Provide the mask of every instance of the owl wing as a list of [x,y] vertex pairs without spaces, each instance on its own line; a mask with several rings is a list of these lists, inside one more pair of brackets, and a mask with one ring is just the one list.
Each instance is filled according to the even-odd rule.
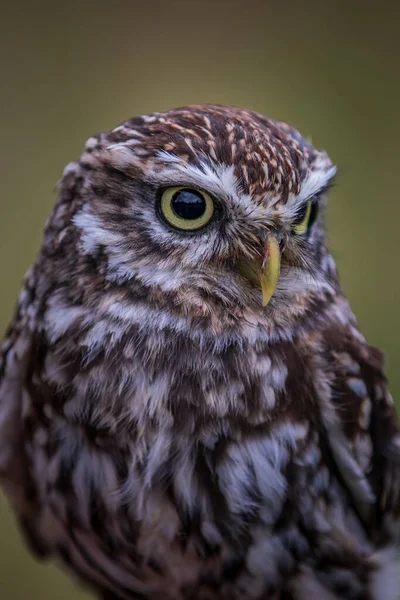
[[30,405],[29,391],[26,387],[26,373],[32,354],[32,336],[29,324],[33,316],[34,280],[32,270],[26,276],[25,285],[20,295],[14,318],[6,333],[4,341],[0,349],[0,485],[17,514],[26,536],[26,540],[37,554],[45,554],[44,549],[41,544],[35,542],[30,534],[30,523],[34,521],[34,517],[37,511],[31,478],[28,468],[28,459],[24,445],[23,424],[23,417],[26,407]]
[[384,372],[384,363],[383,354],[377,349],[368,345],[355,328],[330,331],[330,344],[327,358],[331,371],[331,390],[330,411],[325,411],[323,418],[331,450],[335,463],[361,517],[369,529],[374,528],[378,532],[384,528],[392,538],[396,536],[396,521],[398,525],[400,514],[400,432],[394,404]]
[[[25,444],[26,429],[25,416],[29,416],[32,400],[39,399],[41,390],[31,393],[28,383],[32,368],[45,349],[39,345],[43,342],[30,328],[24,312],[19,306],[14,320],[7,333],[0,353],[0,487],[4,490],[16,513],[24,539],[32,552],[40,558],[48,557],[63,550],[62,558],[81,579],[89,582],[93,590],[99,593],[109,588],[118,590],[118,594],[106,592],[103,598],[139,597],[170,598],[175,597],[174,592],[169,593],[169,586],[175,591],[176,583],[172,577],[169,584],[163,574],[146,564],[138,566],[132,558],[132,552],[137,552],[133,542],[128,544],[126,556],[120,548],[115,558],[104,550],[103,543],[105,538],[112,548],[115,524],[112,519],[107,527],[107,519],[101,520],[96,513],[103,509],[90,488],[88,492],[88,501],[93,512],[91,519],[97,524],[90,532],[68,508],[61,516],[52,506],[50,512],[36,497],[37,481],[33,482],[30,472],[30,457]],[[128,529],[128,536],[132,536],[130,516],[126,516],[120,527]],[[102,533],[101,538],[96,528]]]

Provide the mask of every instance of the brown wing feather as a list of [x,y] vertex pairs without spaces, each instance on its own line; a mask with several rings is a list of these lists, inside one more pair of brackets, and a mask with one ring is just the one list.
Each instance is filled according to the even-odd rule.
[[35,520],[39,513],[39,507],[35,500],[35,489],[29,471],[29,459],[27,455],[24,440],[23,422],[25,414],[31,405],[29,391],[25,385],[27,369],[32,355],[32,329],[31,324],[34,317],[34,305],[35,289],[34,270],[32,269],[26,276],[24,287],[20,295],[14,318],[6,333],[5,339],[0,349],[0,484],[17,515],[27,542],[33,551],[37,554],[43,555],[47,553],[42,541],[34,534],[34,526]]
[[[333,370],[331,384],[333,407],[351,457],[357,464],[374,497],[374,502],[368,515],[369,527],[375,525],[377,533],[384,525],[393,536],[392,520],[398,518],[400,511],[400,438],[399,427],[395,409],[384,372],[384,355],[377,349],[365,343],[354,328],[350,331],[337,329],[328,333],[329,347],[327,359]],[[348,479],[348,487],[354,483]]]

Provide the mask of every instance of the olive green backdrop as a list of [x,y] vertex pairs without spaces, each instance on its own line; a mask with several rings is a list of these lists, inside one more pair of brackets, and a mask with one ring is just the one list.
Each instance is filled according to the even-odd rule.
[[[400,158],[399,154],[400,54],[399,28],[400,12],[397,2],[274,1],[184,1],[144,2],[96,1],[39,3],[26,1],[2,6],[0,29],[1,88],[0,93],[0,331],[4,330],[10,317],[22,277],[34,257],[40,243],[42,227],[55,197],[53,190],[65,164],[79,155],[85,140],[94,132],[111,128],[129,116],[191,103],[213,102],[240,105],[292,123],[303,133],[311,137],[316,146],[326,149],[340,168],[337,186],[332,193],[328,219],[330,245],[339,266],[343,285],[369,341],[384,348],[388,355],[388,371],[394,395],[400,401],[399,297]],[[22,544],[5,501],[0,498],[0,596],[2,600],[82,600],[88,597],[53,567],[36,564]]]

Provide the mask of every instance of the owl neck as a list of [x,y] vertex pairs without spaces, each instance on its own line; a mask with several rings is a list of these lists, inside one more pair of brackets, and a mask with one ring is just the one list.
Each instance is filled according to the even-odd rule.
[[122,440],[138,435],[140,431],[172,430],[175,435],[196,436],[239,436],[241,432],[266,427],[282,418],[282,409],[293,410],[297,400],[291,374],[300,370],[302,378],[310,378],[317,348],[323,346],[323,328],[329,322],[334,323],[339,313],[343,319],[343,307],[337,303],[321,306],[297,324],[296,328],[269,330],[258,323],[248,324],[218,333],[211,329],[165,318],[164,313],[154,314],[137,306],[121,305],[117,310],[114,304],[100,312],[53,302],[45,315],[51,359],[44,363],[43,369],[47,368],[46,379],[56,388],[68,386],[68,404],[63,411],[66,418],[94,431],[101,430],[103,435]]

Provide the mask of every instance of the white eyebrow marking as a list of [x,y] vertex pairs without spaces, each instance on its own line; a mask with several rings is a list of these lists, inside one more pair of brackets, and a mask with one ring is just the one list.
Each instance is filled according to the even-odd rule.
[[159,151],[156,156],[161,160],[175,167],[173,171],[169,170],[163,171],[157,173],[158,177],[162,178],[164,176],[170,179],[176,176],[176,171],[185,176],[187,183],[192,183],[201,187],[206,187],[207,190],[223,197],[229,196],[233,199],[237,199],[241,196],[241,192],[238,181],[234,173],[234,166],[217,163],[212,163],[212,167],[207,161],[202,161],[199,167],[189,163],[183,162],[180,158],[173,154],[166,151]]
[[180,158],[177,156],[169,152],[164,150],[161,150],[157,152],[157,158],[167,163],[177,163],[175,164],[181,163],[183,164]]
[[314,171],[310,171],[307,175],[303,181],[301,185],[301,189],[295,200],[297,204],[302,203],[307,200],[313,196],[320,190],[332,179],[335,174],[337,170],[335,166],[331,166],[329,169],[325,170],[319,169]]

